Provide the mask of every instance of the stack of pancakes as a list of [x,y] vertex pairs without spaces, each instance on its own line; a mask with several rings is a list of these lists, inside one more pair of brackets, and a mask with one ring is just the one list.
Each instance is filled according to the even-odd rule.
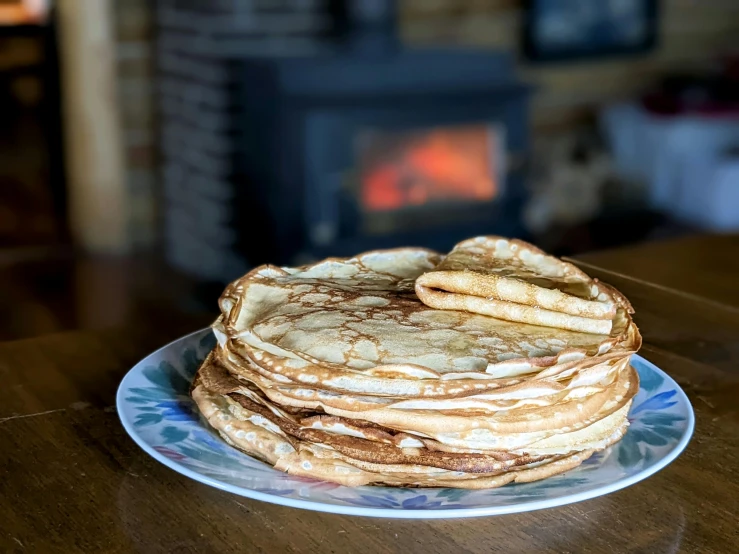
[[219,342],[202,364],[191,392],[203,415],[228,443],[289,473],[355,486],[369,484],[486,488],[541,479],[578,466],[594,452],[617,442],[626,431],[628,409],[638,389],[638,377],[628,362],[642,342],[627,300],[614,289],[594,280],[570,264],[547,255],[527,243],[496,237],[480,237],[460,243],[445,257],[429,250],[413,248],[369,252],[349,259],[330,259],[300,268],[259,267],[228,286],[220,300],[221,315],[212,327]]

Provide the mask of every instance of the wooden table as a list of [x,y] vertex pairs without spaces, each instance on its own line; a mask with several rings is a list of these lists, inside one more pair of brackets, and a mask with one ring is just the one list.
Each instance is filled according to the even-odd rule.
[[737,516],[739,512],[739,295],[737,289],[738,237],[692,239],[583,256],[576,261],[590,273],[614,284],[632,300],[645,341],[642,354],[672,375],[687,392],[697,413],[695,438],[678,460],[648,480],[613,494],[569,506],[523,514],[463,520],[406,521],[329,515],[266,504],[225,493],[182,477],[146,456],[123,431],[114,408],[114,393],[121,378],[138,359],[184,330],[141,319],[114,327],[77,330],[0,343],[0,473],[0,552],[421,552],[425,554],[459,552],[679,552],[724,554],[739,551]]

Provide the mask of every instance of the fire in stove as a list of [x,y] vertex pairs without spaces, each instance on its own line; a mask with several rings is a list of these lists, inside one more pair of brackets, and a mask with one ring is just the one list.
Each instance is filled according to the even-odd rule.
[[407,132],[369,132],[362,135],[358,143],[361,203],[368,212],[391,211],[409,207],[453,201],[470,202],[484,202],[493,200],[499,192],[499,166],[500,138],[493,127],[485,125],[439,128]]

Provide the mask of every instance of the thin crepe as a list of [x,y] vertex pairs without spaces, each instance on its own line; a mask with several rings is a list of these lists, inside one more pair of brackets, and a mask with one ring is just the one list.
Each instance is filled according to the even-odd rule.
[[[364,253],[348,259],[335,258],[299,268],[261,266],[229,285],[220,299],[221,315],[212,327],[219,342],[199,371],[192,393],[202,413],[227,442],[287,472],[350,485],[375,484],[484,488],[544,478],[577,466],[592,453],[620,440],[628,424],[626,417],[639,381],[628,360],[642,342],[626,301],[568,269],[548,268],[549,258],[536,263],[536,274],[518,258],[498,273],[525,277],[526,282],[591,302],[593,294],[580,290],[586,281],[605,295],[594,303],[613,301],[613,308],[567,301],[565,309],[609,322],[610,332],[598,334],[512,321],[457,309],[438,310],[423,304],[414,291],[416,279],[439,268],[443,257],[425,249],[408,248]],[[450,270],[464,272],[474,265],[456,255],[458,267]],[[559,270],[560,289],[551,284],[553,277]],[[480,258],[477,269],[484,274],[486,261]]]
[[[256,373],[232,372],[234,367],[224,363],[222,351],[217,347],[207,358],[198,375],[204,388],[222,394],[239,394],[267,407],[278,417],[299,420],[304,424],[317,429],[335,426],[339,422],[344,429],[352,429],[356,423],[366,430],[368,426],[412,435],[416,441],[402,440],[397,445],[425,446],[438,451],[462,451],[564,454],[572,450],[569,443],[596,448],[624,422],[627,405],[638,389],[638,377],[625,359],[598,365],[571,375],[564,383],[535,379],[496,391],[493,396],[519,398],[510,402],[489,401],[490,394],[477,395],[445,400],[420,400],[407,407],[407,401],[372,403],[370,397],[360,399],[302,388],[291,390],[262,378]],[[312,418],[316,414],[326,414],[325,418]]]
[[459,243],[439,265],[415,279],[415,290],[419,299],[429,307],[444,310],[457,310],[489,316],[504,320],[596,334],[609,334],[619,310],[634,312],[627,300],[612,288],[591,278],[575,266],[546,254],[534,246],[522,241],[493,236],[470,239]]
[[563,434],[561,448],[551,448],[542,453],[479,452],[459,449],[445,450],[434,447],[434,441],[420,441],[407,434],[359,420],[350,420],[308,411],[288,413],[255,390],[246,390],[218,364],[216,357],[212,353],[204,362],[194,382],[192,394],[201,412],[228,443],[291,474],[309,476],[352,486],[375,483],[380,484],[424,486],[453,486],[465,488],[490,488],[514,481],[523,482],[544,478],[576,467],[594,451],[604,448],[621,438],[627,425],[625,414],[627,407],[592,425],[591,440],[572,441],[571,448]]
[[412,281],[435,266],[439,256],[418,248],[365,253],[349,259],[333,259],[300,268],[260,267],[228,286],[220,300],[222,314],[212,327],[228,360],[238,368],[250,362],[269,380],[286,384],[319,385],[321,389],[356,395],[390,396],[396,398],[445,397],[500,388],[499,378],[514,378],[609,356],[624,357],[637,350],[642,338],[625,310],[618,309],[610,335],[585,333],[512,322],[462,311],[430,309],[415,296]]
[[489,472],[475,473],[411,464],[374,463],[355,459],[323,445],[289,437],[276,426],[258,414],[242,407],[229,397],[213,393],[201,386],[196,386],[192,393],[201,412],[227,443],[272,465],[277,469],[294,475],[329,481],[348,486],[358,486],[370,484],[382,484],[396,486],[454,487],[476,489],[498,487],[514,481],[527,482],[541,479],[567,471],[579,465],[591,455],[593,451],[578,452],[565,456],[552,456],[540,461],[517,466],[512,470],[501,469]]

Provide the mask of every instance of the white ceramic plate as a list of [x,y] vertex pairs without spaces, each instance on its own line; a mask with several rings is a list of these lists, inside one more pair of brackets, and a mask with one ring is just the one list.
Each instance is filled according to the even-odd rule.
[[199,418],[197,409],[188,394],[189,386],[198,366],[215,342],[210,330],[203,330],[184,337],[155,352],[137,364],[124,378],[117,393],[117,407],[123,426],[136,443],[159,462],[190,478],[232,493],[259,500],[294,507],[343,514],[399,518],[445,518],[493,515],[529,511],[577,502],[610,493],[641,481],[668,465],[686,446],[694,429],[694,414],[688,399],[676,382],[654,365],[637,355],[631,359],[640,376],[641,384],[629,415],[631,424],[624,439],[612,447],[593,456],[578,468],[564,474],[533,483],[507,485],[497,489],[477,491],[448,488],[398,488],[367,486],[353,488],[284,474],[226,444]]

